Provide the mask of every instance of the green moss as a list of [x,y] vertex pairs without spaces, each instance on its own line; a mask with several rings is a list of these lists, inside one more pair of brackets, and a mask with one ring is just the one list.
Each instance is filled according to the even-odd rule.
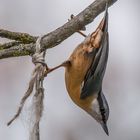
[[0,45],[0,50],[3,50],[4,49],[3,46]]
[[14,58],[15,57],[26,55],[30,55],[31,54],[27,51],[23,51],[21,52],[19,51],[15,51],[13,54]]

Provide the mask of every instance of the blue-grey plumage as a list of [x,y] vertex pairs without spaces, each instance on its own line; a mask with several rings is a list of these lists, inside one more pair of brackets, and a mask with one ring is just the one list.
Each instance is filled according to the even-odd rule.
[[[87,98],[85,97],[95,93],[98,93],[102,87],[102,83],[106,68],[108,57],[109,48],[108,37],[108,15],[107,8],[105,14],[103,21],[99,24],[101,25],[100,27],[103,33],[101,41],[100,46],[97,52],[93,62],[92,63],[85,77],[83,87],[82,89],[80,98],[82,99]],[[103,23],[105,24],[102,24]]]
[[101,89],[101,93],[100,91],[97,99],[99,103],[99,106],[102,117],[102,121],[100,123],[102,127],[108,136],[109,134],[107,124],[106,125],[109,115],[109,107],[106,99],[102,91]]

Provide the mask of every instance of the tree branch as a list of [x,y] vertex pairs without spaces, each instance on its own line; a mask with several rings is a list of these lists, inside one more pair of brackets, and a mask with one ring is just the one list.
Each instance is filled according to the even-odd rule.
[[9,30],[0,29],[0,37],[9,39],[19,41],[26,44],[31,43],[35,43],[35,42],[37,38],[37,37],[32,36],[26,33],[15,32],[7,31]]
[[24,56],[28,55],[32,55],[35,50],[35,46],[32,42],[31,44],[22,44],[15,46],[11,47],[11,48],[0,50],[0,59],[8,58],[11,57]]
[[[104,11],[106,3],[108,2],[108,6],[110,6],[118,0],[96,0],[84,10],[72,19],[62,26],[55,30],[45,35],[42,39],[41,43],[42,49],[40,50],[43,50],[54,47],[59,44],[70,36],[74,33],[81,29],[86,25],[92,22],[100,13]],[[11,47],[11,48],[3,50],[0,50],[0,59],[11,57],[15,57],[20,56],[33,54],[35,50],[35,46],[33,44],[35,41],[37,37],[34,37],[28,34],[19,33],[11,32],[13,33],[12,35],[10,31],[9,34],[11,35],[4,36],[4,32],[3,35],[1,32],[0,36],[6,37],[12,39],[26,43],[29,41],[30,44],[32,41],[32,44],[24,45],[24,44]],[[27,40],[26,38],[27,36]],[[2,33],[2,30],[1,31]]]
[[12,41],[4,44],[0,44],[0,50],[7,49],[12,47],[16,45],[22,44],[22,42],[16,41]]

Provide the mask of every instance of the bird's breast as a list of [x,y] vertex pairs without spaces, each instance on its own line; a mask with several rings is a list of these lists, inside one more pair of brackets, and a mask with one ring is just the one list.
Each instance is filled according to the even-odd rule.
[[88,97],[85,99],[84,100],[80,99],[81,90],[81,86],[84,78],[83,77],[81,73],[73,72],[73,74],[70,73],[68,68],[67,70],[66,68],[65,75],[65,81],[67,90],[70,97],[73,101],[76,104],[80,107],[87,111],[91,110],[90,109],[91,104],[94,97],[92,96]]
[[90,105],[93,99],[93,97],[92,96],[88,97],[85,99],[84,100],[80,99],[82,83],[84,82],[85,76],[90,67],[93,60],[93,57],[90,55],[88,55],[83,46],[82,47],[81,45],[77,47],[72,54],[69,59],[71,63],[71,65],[65,68],[65,81],[67,90],[69,95],[74,102],[79,106],[85,110],[87,110],[86,107],[87,109]]

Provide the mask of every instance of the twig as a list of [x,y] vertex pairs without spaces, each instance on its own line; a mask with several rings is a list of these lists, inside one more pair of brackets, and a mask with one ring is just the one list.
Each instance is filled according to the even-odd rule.
[[11,41],[13,42],[3,43],[5,44],[0,44],[0,50],[6,49],[10,48],[14,46],[19,46],[17,45],[22,44],[22,42],[16,41]]
[[87,37],[87,35],[83,33],[83,32],[79,30],[79,31],[76,32],[80,34],[84,37]]
[[11,48],[0,50],[0,59],[2,59],[12,57],[24,56],[28,55],[32,55],[34,53],[35,49],[34,45],[35,46],[32,42],[31,44],[20,44],[16,46],[11,47]]
[[19,41],[26,44],[35,42],[37,38],[37,37],[32,36],[26,33],[15,32],[7,31],[9,30],[0,29],[0,37],[9,39]]
[[[51,32],[44,36],[41,42],[42,50],[46,50],[46,49],[54,47],[59,44],[70,36],[74,33],[81,29],[86,25],[92,22],[95,18],[96,17],[102,12],[103,12],[105,8],[106,2],[108,2],[108,6],[109,6],[116,2],[118,0],[96,0],[84,10],[81,13],[74,17],[75,18],[71,20],[62,26],[52,32]],[[9,50],[5,51],[1,50],[0,53],[0,59],[9,57],[20,56],[26,55],[33,54],[35,49],[34,48],[35,46],[28,45],[28,48],[27,45],[21,45],[23,46],[18,45],[20,46],[15,46]],[[27,53],[23,53],[22,51],[18,51],[22,49]],[[18,55],[13,55],[16,54]],[[7,54],[8,52],[8,56]]]

